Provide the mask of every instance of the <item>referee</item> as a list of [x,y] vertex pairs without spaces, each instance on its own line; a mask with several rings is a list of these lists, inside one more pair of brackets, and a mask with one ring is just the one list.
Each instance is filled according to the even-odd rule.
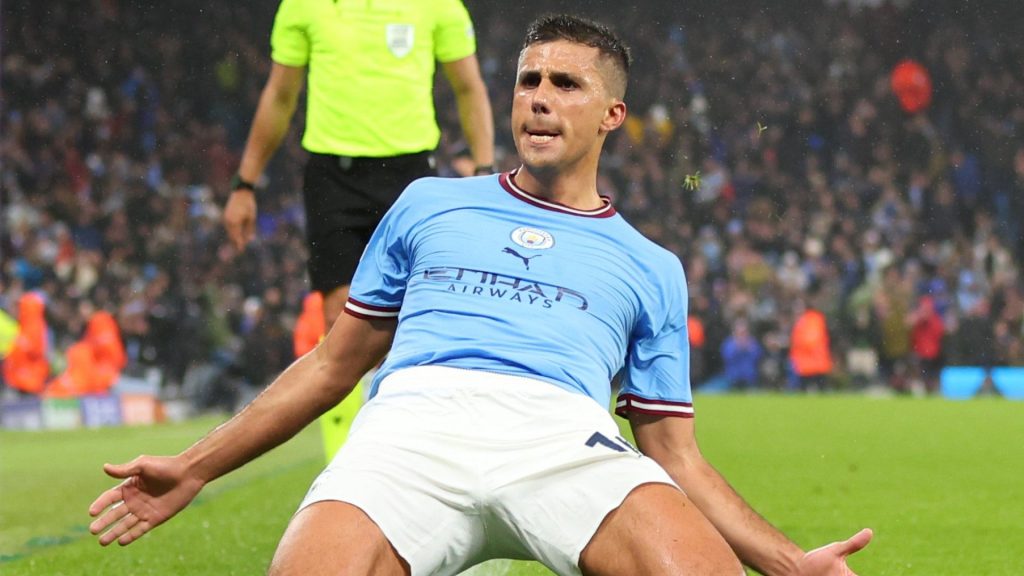
[[[256,183],[288,130],[307,74],[307,113],[302,145],[309,153],[303,188],[309,257],[308,268],[312,289],[323,294],[325,323],[329,329],[347,301],[349,283],[367,241],[378,222],[406,185],[416,178],[435,174],[433,152],[441,138],[433,103],[434,65],[438,61],[455,94],[461,126],[478,174],[492,172],[494,127],[490,103],[475,54],[476,46],[472,22],[461,0],[390,0],[381,3],[362,0],[282,0],[277,12],[271,36],[272,71],[262,92],[224,215],[226,231],[239,251],[254,237],[256,216]],[[344,438],[351,414],[328,414],[323,421],[328,458]]]

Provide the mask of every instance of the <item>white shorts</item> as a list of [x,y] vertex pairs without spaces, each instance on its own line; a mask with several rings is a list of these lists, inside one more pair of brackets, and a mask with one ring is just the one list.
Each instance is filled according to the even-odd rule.
[[345,444],[310,489],[299,509],[324,500],[344,501],[359,507],[376,523],[400,555],[410,564],[412,575],[452,575],[491,558],[534,559],[557,573],[579,575],[578,558],[607,514],[619,506],[632,489],[647,483],[675,484],[659,465],[643,455],[621,438],[611,414],[589,398],[538,380],[476,371],[430,366],[400,370],[383,381],[377,395],[360,410]]

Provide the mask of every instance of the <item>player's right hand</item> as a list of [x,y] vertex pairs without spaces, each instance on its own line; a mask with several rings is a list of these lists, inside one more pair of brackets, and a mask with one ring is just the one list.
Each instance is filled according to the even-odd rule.
[[254,191],[241,188],[233,191],[226,204],[223,216],[224,224],[229,238],[238,251],[242,251],[255,235],[255,225],[257,208]]
[[848,556],[861,550],[868,545],[874,535],[871,529],[863,529],[847,540],[829,544],[806,553],[798,566],[797,574],[801,576],[857,576],[848,566],[846,560]]
[[122,546],[129,544],[170,518],[189,504],[204,486],[203,481],[188,474],[186,464],[178,457],[163,457],[141,456],[124,465],[104,464],[104,471],[111,477],[125,479],[120,484],[102,493],[89,507],[90,515],[97,518],[89,525],[90,533],[99,536],[99,544],[106,546],[116,540]]

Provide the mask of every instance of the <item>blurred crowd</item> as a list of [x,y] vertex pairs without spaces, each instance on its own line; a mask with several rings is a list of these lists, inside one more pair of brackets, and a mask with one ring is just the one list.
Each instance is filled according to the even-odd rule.
[[[575,3],[581,12],[614,25],[634,47],[627,126],[609,139],[598,183],[624,216],[649,237],[679,255],[688,271],[694,383],[722,374],[742,388],[836,388],[875,385],[900,390],[935,390],[939,368],[946,364],[1024,365],[1024,287],[1018,271],[1024,247],[1024,78],[1024,40],[1001,14],[948,1],[885,3],[855,9],[842,2],[778,2],[741,10],[699,0],[677,9],[673,3],[641,2],[629,7],[598,1]],[[88,320],[100,310],[112,314],[122,334],[128,372],[158,367],[167,386],[181,386],[197,367],[218,367],[221,373],[258,387],[292,360],[292,331],[307,290],[301,202],[301,126],[292,130],[261,183],[258,240],[239,254],[226,240],[219,218],[268,66],[268,35],[277,2],[142,4],[112,0],[5,5],[0,63],[0,308],[13,318],[26,292],[44,297],[50,378],[62,373],[68,348],[83,338]],[[507,121],[519,40],[535,1],[513,9],[486,1],[465,2],[476,22],[481,65],[494,102],[500,170],[517,166]],[[907,113],[893,94],[889,73],[906,57],[921,63],[932,78],[931,100],[923,112]],[[445,131],[439,153],[441,175],[456,176],[456,160],[464,151],[452,98],[438,82],[438,113]]]

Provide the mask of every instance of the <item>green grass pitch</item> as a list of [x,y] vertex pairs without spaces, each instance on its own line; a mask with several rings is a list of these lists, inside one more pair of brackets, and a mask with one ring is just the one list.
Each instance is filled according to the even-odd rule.
[[[866,525],[876,530],[875,541],[850,563],[862,575],[1024,575],[1024,404],[988,398],[959,403],[937,399],[877,399],[855,396],[697,396],[697,431],[705,454],[758,510],[803,546],[816,546],[847,536]],[[247,575],[263,573],[286,522],[322,464],[319,434],[315,427],[243,469],[210,485],[189,509],[130,547],[101,549],[87,532],[87,506],[99,492],[112,484],[100,471],[103,461],[125,461],[142,452],[158,454],[178,452],[219,422],[213,417],[183,423],[142,428],[41,432],[0,432],[0,573],[6,576],[101,574],[138,575]],[[471,575],[546,575],[548,571],[533,563],[496,561],[474,569]]]

